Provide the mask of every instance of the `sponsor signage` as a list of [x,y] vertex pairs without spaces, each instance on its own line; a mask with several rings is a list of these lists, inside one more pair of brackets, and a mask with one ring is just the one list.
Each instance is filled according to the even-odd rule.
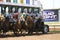
[[43,16],[45,20],[45,22],[47,22],[58,21],[58,10],[44,10],[43,12]]
[[17,0],[13,0],[13,3],[17,3]]
[[3,0],[0,0],[0,2],[3,2]]
[[6,2],[11,2],[11,0],[6,0]]
[[24,0],[20,0],[20,3],[23,4],[24,4]]
[[30,4],[30,0],[26,0],[26,4]]
[[39,5],[37,3],[38,0],[34,0],[32,1],[33,3],[31,4],[35,5]]

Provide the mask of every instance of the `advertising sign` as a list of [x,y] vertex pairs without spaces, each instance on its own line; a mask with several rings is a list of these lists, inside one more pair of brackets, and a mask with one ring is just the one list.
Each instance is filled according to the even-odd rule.
[[13,0],[14,3],[17,3],[17,0]]
[[37,0],[33,0],[33,4],[32,2],[33,5],[38,5],[37,2]]
[[30,0],[26,0],[26,4],[30,4]]
[[11,0],[6,0],[6,2],[11,2]]
[[47,22],[58,21],[58,10],[44,10],[43,12],[43,16],[45,20],[45,22]]
[[3,2],[3,0],[0,0],[0,2]]
[[20,0],[20,3],[23,4],[24,2],[24,0]]

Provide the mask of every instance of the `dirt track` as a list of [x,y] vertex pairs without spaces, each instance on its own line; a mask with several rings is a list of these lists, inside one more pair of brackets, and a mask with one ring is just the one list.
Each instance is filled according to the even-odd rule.
[[46,34],[34,35],[22,36],[21,36],[15,37],[17,36],[13,37],[6,37],[0,38],[0,40],[60,40],[60,33],[55,33],[57,34]]

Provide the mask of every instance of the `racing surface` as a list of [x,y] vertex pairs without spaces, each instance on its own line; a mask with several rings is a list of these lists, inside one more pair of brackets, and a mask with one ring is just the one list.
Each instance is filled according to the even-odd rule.
[[42,33],[38,34],[28,35],[20,35],[16,36],[12,35],[2,36],[0,36],[0,40],[60,40],[60,33],[53,33],[43,34]]

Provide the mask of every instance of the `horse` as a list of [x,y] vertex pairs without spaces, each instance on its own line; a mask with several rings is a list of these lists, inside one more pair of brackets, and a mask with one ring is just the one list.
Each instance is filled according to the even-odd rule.
[[28,34],[32,34],[35,30],[36,34],[39,29],[40,31],[41,20],[43,19],[39,18],[38,18],[36,22],[34,24],[35,19],[36,21],[35,16],[27,16],[26,19],[25,23],[28,29]]
[[[6,33],[6,32],[11,31],[13,31],[15,35],[17,34],[18,30],[17,23],[17,19],[14,18],[10,19],[7,17],[6,17],[4,22],[3,25],[3,33],[7,34]],[[11,20],[11,21],[10,22],[10,20]]]
[[0,17],[0,33],[3,27],[3,25],[5,18],[3,14],[1,14]]
[[31,29],[33,26],[34,19],[30,16],[27,16],[25,22],[26,27],[28,31],[28,34],[33,31]]
[[33,20],[31,16],[27,16],[26,19],[25,23],[28,28],[30,28],[32,26],[33,22]]
[[20,30],[22,35],[22,29],[21,31],[22,25],[21,20],[19,19],[17,19],[17,23],[15,25],[17,34],[18,32],[19,34]]
[[25,21],[20,21],[22,20],[18,19],[16,26],[18,29],[20,33],[21,31],[21,35],[24,30],[27,31],[29,31],[33,24],[33,20],[31,16],[26,16],[25,19]]
[[[0,16],[0,30],[3,30],[3,34],[6,34],[6,32],[8,32],[8,31],[13,31],[15,35],[18,33],[18,29],[20,29],[19,25],[20,26],[20,23],[19,22],[20,22],[16,17],[13,16],[13,18],[11,19],[8,16],[7,17],[4,17],[4,16]],[[10,20],[11,20],[11,21]],[[16,22],[15,22],[16,21]],[[3,23],[3,24],[2,23]],[[2,25],[1,24],[2,24]]]

